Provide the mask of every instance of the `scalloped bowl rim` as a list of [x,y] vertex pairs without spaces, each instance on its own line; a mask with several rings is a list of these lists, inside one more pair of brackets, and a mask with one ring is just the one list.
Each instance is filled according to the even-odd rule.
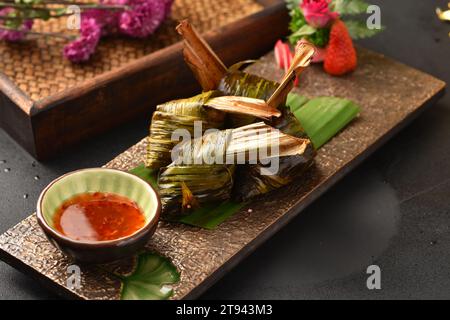
[[[55,179],[47,185],[41,193],[37,202],[37,219],[43,229],[49,232],[55,237],[68,242],[84,246],[96,246],[119,245],[123,242],[131,238],[139,238],[139,236],[144,235],[155,226],[158,222],[161,209],[161,202],[158,194],[152,186],[140,177],[124,171],[108,168],[85,168],[69,172]],[[93,173],[98,172],[107,172],[111,174],[120,175],[132,179],[134,183],[138,183],[144,187],[155,203],[153,212],[150,213],[148,219],[146,216],[146,222],[140,229],[129,235],[117,239],[100,241],[76,240],[64,235],[50,225],[44,216],[42,207],[44,198],[49,190],[62,180],[83,172]],[[98,192],[102,192],[102,190],[98,190]],[[71,195],[74,196],[79,193]],[[133,201],[135,199],[129,199]]]

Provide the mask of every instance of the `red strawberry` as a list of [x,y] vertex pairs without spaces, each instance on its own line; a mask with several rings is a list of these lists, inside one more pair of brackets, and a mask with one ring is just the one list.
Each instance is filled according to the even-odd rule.
[[340,20],[336,20],[331,27],[330,38],[326,52],[324,63],[324,68],[327,73],[331,75],[339,76],[355,70],[357,63],[357,55],[351,38],[345,25],[345,23]]

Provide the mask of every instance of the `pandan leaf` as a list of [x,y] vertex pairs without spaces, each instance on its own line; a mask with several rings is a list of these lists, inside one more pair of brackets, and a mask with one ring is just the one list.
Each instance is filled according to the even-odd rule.
[[294,113],[301,107],[309,101],[309,99],[304,96],[299,95],[297,94],[289,93],[287,97],[287,99],[286,103],[292,113]]
[[[171,218],[172,221],[207,229],[213,229],[223,222],[238,211],[246,204],[232,201],[226,201],[222,203],[217,203],[205,204],[201,207],[194,210],[188,215],[177,218],[178,219]],[[147,168],[142,164],[137,167],[129,171],[131,173],[143,179],[152,185],[158,191],[157,176],[159,171]]]
[[180,275],[175,266],[166,258],[154,253],[147,253],[139,254],[138,259],[137,266],[133,273],[127,276],[120,276],[122,282],[121,299],[124,300],[165,300],[171,297],[174,291],[168,285],[174,284],[178,282],[180,278]]
[[337,12],[341,15],[354,15],[359,14],[366,13],[368,6],[370,5],[363,0],[333,0],[332,5],[333,11]]
[[211,230],[216,228],[219,225],[237,212],[244,207],[245,203],[241,203],[232,201],[226,201],[222,203],[214,203],[206,204],[199,208],[195,210],[191,213],[176,220],[178,222]]
[[133,169],[130,170],[129,173],[133,174],[148,182],[153,187],[157,190],[158,190],[158,186],[157,179],[158,171],[156,170],[151,169],[147,168],[144,164],[142,164],[137,167]]
[[350,100],[333,97],[319,97],[310,100],[302,106],[293,112],[301,124],[317,150],[327,142],[339,132],[352,120],[357,116],[361,108]]
[[386,28],[383,26],[379,29],[369,29],[366,24],[365,22],[353,20],[346,20],[344,21],[350,35],[353,39],[359,39],[371,37],[381,32]]

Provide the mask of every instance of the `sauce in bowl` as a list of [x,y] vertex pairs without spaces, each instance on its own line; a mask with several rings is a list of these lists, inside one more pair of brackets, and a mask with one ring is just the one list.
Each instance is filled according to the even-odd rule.
[[54,224],[56,229],[64,235],[74,240],[85,241],[103,241],[114,240],[131,235],[143,227],[146,221],[143,213],[136,203],[125,197],[116,194],[96,192],[94,193],[85,193],[77,195],[67,200],[58,208],[54,217]]

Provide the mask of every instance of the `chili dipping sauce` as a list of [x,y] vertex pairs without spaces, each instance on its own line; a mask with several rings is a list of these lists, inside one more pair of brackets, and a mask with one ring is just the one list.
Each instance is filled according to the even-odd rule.
[[145,225],[145,218],[143,213],[136,203],[125,197],[116,194],[96,192],[94,193],[85,193],[77,195],[67,200],[58,208],[54,217],[54,223],[55,227],[59,232],[68,237],[75,240],[88,241],[102,241],[113,240],[128,236],[134,233]]

